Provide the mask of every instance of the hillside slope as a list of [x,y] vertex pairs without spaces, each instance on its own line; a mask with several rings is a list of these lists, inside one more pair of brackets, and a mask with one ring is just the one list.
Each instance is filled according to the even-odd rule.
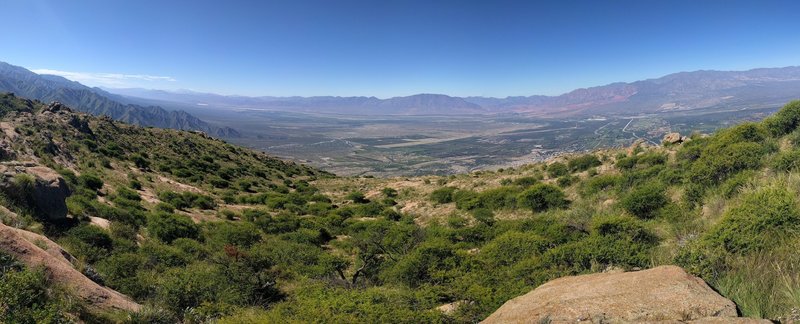
[[[644,269],[664,265],[680,265],[736,304],[743,316],[783,321],[796,320],[800,290],[797,248],[800,244],[800,102],[793,102],[763,122],[738,125],[707,137],[697,133],[664,146],[648,146],[640,142],[629,148],[560,157],[547,163],[443,177],[387,178],[341,178],[297,164],[289,163],[192,132],[143,128],[75,112],[62,105],[30,101],[6,94],[0,97],[0,145],[5,171],[1,182],[2,203],[17,216],[0,218],[5,225],[44,235],[74,257],[73,267],[93,281],[127,296],[144,308],[131,314],[74,303],[68,292],[48,291],[48,278],[0,247],[0,303],[28,312],[0,311],[0,321],[35,321],[45,316],[116,322],[316,322],[478,322],[505,303],[555,278],[603,271]],[[44,169],[56,170],[69,190],[65,214],[45,213],[45,201],[35,195],[55,184],[40,175]],[[27,286],[24,296],[8,293]]]

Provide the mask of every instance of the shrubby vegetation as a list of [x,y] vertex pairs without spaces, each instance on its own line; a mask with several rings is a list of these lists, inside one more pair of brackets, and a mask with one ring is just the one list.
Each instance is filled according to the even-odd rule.
[[[614,267],[631,269],[678,263],[708,281],[713,287],[736,302],[744,314],[777,319],[799,306],[800,286],[796,269],[800,211],[797,191],[800,185],[795,147],[789,147],[798,124],[797,101],[764,122],[738,125],[706,138],[696,135],[680,146],[578,156],[566,161],[449,177],[417,179],[418,187],[395,186],[394,179],[332,179],[325,173],[229,145],[192,133],[135,128],[99,119],[88,119],[89,133],[68,127],[26,126],[35,152],[64,176],[74,194],[68,200],[69,211],[77,218],[63,223],[31,222],[75,256],[81,268],[94,270],[100,281],[147,306],[142,312],[130,315],[133,322],[310,322],[322,320],[337,322],[478,322],[508,300],[556,277],[600,271]],[[75,308],[56,292],[45,289],[47,280],[35,269],[7,265],[0,257],[0,321],[36,322],[60,318]],[[80,144],[70,155],[77,161],[72,172],[54,161],[67,157],[47,149],[46,129],[55,139]],[[25,199],[6,195],[7,203],[27,216]],[[435,308],[449,302],[459,305],[454,313],[444,314]],[[108,229],[89,223],[92,216],[112,221]],[[9,294],[11,284],[25,293]]]

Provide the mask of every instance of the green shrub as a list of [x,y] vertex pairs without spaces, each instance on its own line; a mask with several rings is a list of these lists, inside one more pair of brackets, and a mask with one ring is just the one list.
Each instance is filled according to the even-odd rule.
[[249,247],[261,240],[261,233],[254,224],[246,222],[242,223],[236,222],[219,222],[206,224],[206,233],[207,241],[214,246],[221,247],[227,245],[232,245],[244,247]]
[[526,233],[514,231],[509,231],[495,238],[482,247],[480,251],[480,259],[492,268],[512,265],[526,258],[537,256],[546,250],[549,246],[548,242],[536,233]]
[[721,182],[736,173],[743,170],[758,168],[761,164],[761,159],[765,152],[765,146],[759,143],[743,142],[706,149],[700,158],[692,164],[688,175],[690,180],[695,183],[703,185],[710,185]]
[[449,203],[453,202],[453,194],[457,189],[453,187],[443,187],[433,191],[430,196],[430,199],[434,202],[441,204]]
[[396,189],[390,188],[386,187],[388,188],[383,188],[381,191],[383,195],[389,198],[392,198],[397,197],[398,193]]
[[606,190],[610,188],[612,189],[620,185],[622,181],[622,177],[618,175],[610,174],[604,174],[588,179],[584,184],[582,192],[584,196],[590,196],[595,194],[601,191]]
[[800,150],[793,150],[789,151],[781,152],[774,156],[770,164],[771,167],[777,171],[790,172],[796,171],[800,170]]
[[557,183],[560,187],[564,188],[568,187],[574,183],[578,178],[570,175],[567,175],[560,177],[557,179]]
[[627,211],[637,217],[645,219],[654,217],[659,209],[666,205],[668,201],[664,193],[665,189],[662,185],[655,183],[653,184],[647,184],[634,189],[620,201],[621,206]]
[[104,183],[101,179],[96,176],[89,174],[83,174],[78,177],[78,181],[80,185],[88,189],[96,191],[102,188]]
[[563,269],[567,271],[559,275],[580,273],[592,269],[596,269],[611,265],[628,268],[635,267],[646,267],[649,263],[653,248],[659,243],[657,237],[644,227],[641,221],[634,218],[623,216],[612,216],[610,217],[600,217],[592,221],[590,232],[589,236],[574,242],[568,243],[548,250],[540,257],[541,267],[552,269]]
[[650,152],[643,154],[636,157],[636,165],[642,165],[648,167],[652,166],[665,164],[667,162],[667,158],[666,154],[658,152]]
[[212,197],[192,192],[184,192],[180,193],[169,191],[165,191],[158,194],[158,197],[161,201],[169,204],[175,208],[179,209],[196,208],[207,210],[216,208],[216,203]]
[[0,273],[0,322],[7,323],[65,323],[70,320],[61,311],[66,305],[52,295],[52,284],[47,281],[45,273],[41,271],[34,271],[22,269],[3,269]]
[[117,189],[117,196],[121,198],[133,201],[141,201],[141,197],[137,192],[132,190],[125,187],[121,187]]
[[130,161],[134,162],[135,166],[140,169],[145,170],[149,169],[150,163],[150,161],[140,154],[136,153],[138,154],[132,154],[130,157]]
[[468,190],[456,190],[452,196],[457,208],[465,210],[470,210],[481,207],[481,202],[480,195],[474,191]]
[[562,190],[555,186],[548,184],[537,184],[526,190],[519,195],[518,200],[520,207],[530,209],[535,212],[539,212],[547,210],[551,208],[560,208],[566,206],[568,203]]
[[720,191],[725,198],[730,198],[736,195],[742,187],[750,181],[754,177],[755,173],[754,171],[743,171],[731,177],[723,183],[720,187]]
[[637,157],[636,156],[633,156],[629,157],[624,157],[619,159],[615,162],[615,166],[620,169],[624,170],[628,170],[634,168],[632,167],[636,166],[637,161]]
[[471,214],[477,221],[490,226],[494,224],[495,223],[494,216],[493,212],[490,210],[486,208],[478,208],[471,211]]
[[436,283],[443,284],[457,279],[461,276],[457,270],[461,265],[464,260],[463,256],[458,254],[452,245],[448,243],[440,241],[434,242],[426,242],[400,260],[391,270],[391,278],[403,284],[413,288],[423,285]]
[[563,176],[569,173],[569,169],[568,166],[563,163],[559,162],[555,162],[547,166],[547,171],[549,175],[551,178],[555,178]]
[[773,247],[784,238],[797,237],[800,227],[800,210],[798,210],[796,193],[788,191],[781,183],[775,183],[765,187],[759,188],[742,196],[742,200],[733,208],[729,209],[724,215],[721,221],[710,230],[703,238],[705,244],[722,247],[728,252],[741,254],[758,251]]
[[493,210],[502,209],[509,209],[514,208],[518,205],[516,199],[520,192],[520,189],[516,187],[505,186],[485,190],[479,193],[478,196],[480,206]]
[[796,100],[790,102],[783,106],[783,108],[763,121],[765,128],[774,136],[781,136],[792,132],[797,129],[800,124],[800,100]]
[[199,229],[191,219],[187,216],[173,214],[161,212],[157,212],[147,218],[147,226],[149,234],[164,242],[168,243],[179,238],[198,238]]
[[598,166],[602,164],[600,160],[596,156],[592,154],[586,154],[570,159],[568,162],[568,168],[573,172],[584,171],[590,168]]
[[353,201],[355,203],[361,204],[368,203],[369,201],[362,192],[357,191],[353,191],[346,196],[345,199]]
[[539,181],[536,177],[528,176],[526,177],[522,177],[517,179],[513,181],[513,184],[521,187],[526,188],[538,183]]
[[131,179],[133,180],[130,180],[129,185],[130,188],[136,190],[142,190],[142,183],[139,181],[135,179]]

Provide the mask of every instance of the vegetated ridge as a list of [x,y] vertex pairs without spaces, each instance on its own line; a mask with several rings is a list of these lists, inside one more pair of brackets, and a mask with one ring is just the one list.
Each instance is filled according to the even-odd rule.
[[[90,295],[72,298],[75,292],[52,283],[45,270],[21,261],[16,251],[0,245],[0,322],[30,322],[76,318],[88,321],[168,323],[216,321],[220,323],[265,322],[476,322],[486,318],[506,302],[556,278],[596,272],[645,269],[663,265],[679,265],[733,302],[743,316],[783,321],[796,320],[800,291],[797,248],[800,244],[800,101],[795,101],[762,122],[741,124],[710,135],[669,136],[664,145],[652,146],[639,141],[627,149],[612,149],[560,157],[544,163],[443,177],[384,178],[344,178],[233,146],[194,132],[142,128],[79,113],[59,104],[43,104],[7,94],[0,96],[0,136],[3,204],[2,223],[29,233],[42,234],[63,249],[69,263],[91,281],[127,296],[140,307],[108,309]],[[61,194],[65,185],[69,193],[63,210],[35,197],[41,193]],[[50,252],[54,247],[34,239],[32,244]]]

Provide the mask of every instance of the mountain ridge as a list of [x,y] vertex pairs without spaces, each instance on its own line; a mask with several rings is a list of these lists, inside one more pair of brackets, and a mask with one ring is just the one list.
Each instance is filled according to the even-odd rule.
[[113,98],[118,96],[97,88],[91,88],[59,76],[51,75],[39,75],[21,67],[16,66],[0,61],[0,91],[16,93],[21,96],[47,102],[56,101],[62,102],[84,112],[96,115],[107,115],[112,118],[132,124],[137,125],[188,130],[203,131],[213,136],[224,137],[240,137],[238,131],[228,127],[217,127],[197,118],[182,110],[169,111],[157,106],[144,106],[122,103]]
[[629,82],[616,82],[595,87],[579,88],[557,96],[536,95],[526,96],[511,96],[503,98],[472,96],[462,97],[427,93],[382,99],[364,96],[314,96],[308,97],[294,96],[286,97],[264,96],[251,97],[243,96],[229,96],[207,93],[186,91],[179,93],[162,90],[132,89],[104,89],[122,96],[231,108],[250,108],[285,111],[354,114],[421,115],[441,115],[517,113],[548,116],[635,113],[648,113],[709,108],[721,105],[731,105],[736,106],[782,102],[795,98],[800,91],[800,65],[776,68],[759,68],[742,71],[703,70],[673,73],[661,77]]

